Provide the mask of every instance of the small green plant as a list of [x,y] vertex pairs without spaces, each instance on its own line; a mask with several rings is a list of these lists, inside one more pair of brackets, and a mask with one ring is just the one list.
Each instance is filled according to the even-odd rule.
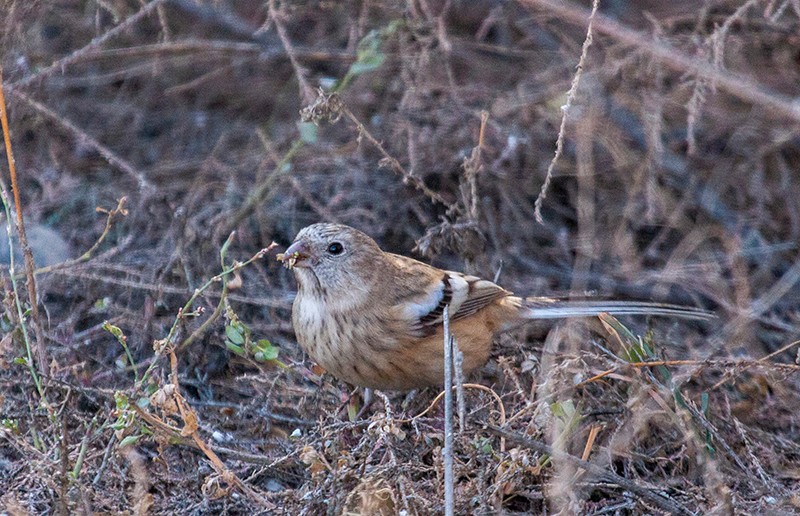
[[345,75],[335,87],[335,91],[340,91],[346,88],[353,79],[358,76],[378,69],[386,61],[386,54],[383,50],[383,46],[386,40],[394,34],[401,25],[402,21],[394,20],[384,27],[370,31],[367,35],[362,38],[358,45],[356,52],[356,60],[350,67]]
[[[609,333],[615,337],[622,347],[621,359],[629,363],[638,363],[662,360],[662,357],[656,353],[652,334],[648,334],[643,337],[636,335],[616,318],[608,314],[601,314],[599,318]],[[672,386],[672,375],[668,368],[664,365],[659,365],[655,367],[661,377],[661,381],[668,385]]]
[[[582,420],[582,415],[579,409],[572,400],[567,400],[554,402],[549,405],[555,419],[555,428],[557,436],[553,443],[554,448],[562,448]],[[550,463],[550,455],[544,455],[539,462],[539,467],[543,467]]]
[[475,449],[481,453],[489,455],[494,455],[494,449],[492,445],[492,439],[484,436],[480,436],[476,435],[472,440],[472,444]]
[[[601,314],[600,318],[605,327],[618,341],[622,347],[623,351],[621,358],[629,363],[662,362],[652,366],[654,372],[648,372],[645,376],[651,383],[671,392],[676,407],[688,411],[697,422],[699,418],[708,418],[709,398],[707,391],[701,394],[701,408],[699,412],[688,405],[679,385],[675,383],[672,373],[664,362],[663,358],[656,353],[652,334],[648,333],[644,337],[636,335],[615,318],[607,314]],[[695,430],[702,439],[706,451],[712,456],[717,452],[713,444],[713,436],[707,427],[697,424]]]
[[261,339],[253,341],[252,334],[252,330],[241,321],[232,310],[228,309],[226,315],[228,322],[225,327],[225,342],[227,349],[240,356],[253,358],[259,362],[273,362],[283,367],[289,367],[278,360],[279,352],[279,348],[275,346],[267,339]]
[[582,420],[582,416],[579,409],[571,399],[559,402],[553,402],[550,406],[556,421],[556,430],[558,434],[557,442],[565,442]]
[[121,345],[125,353],[129,363],[133,368],[135,383],[139,381],[138,371],[132,355],[127,345],[127,339],[120,327],[110,324],[107,320],[103,324],[103,329],[112,334]]
[[[221,301],[224,311],[226,321],[225,330],[225,345],[231,352],[244,357],[251,357],[259,362],[272,362],[283,368],[289,369],[287,365],[278,360],[279,349],[267,339],[253,340],[252,330],[243,322],[239,318],[231,306],[225,294],[232,288],[232,281],[241,284],[241,279],[237,273],[231,281],[226,275],[222,276],[223,288],[223,295]],[[237,271],[243,265],[235,261],[230,267],[225,263],[228,250],[232,240],[232,235],[225,242],[220,251],[220,262],[223,270]]]
[[134,444],[143,437],[143,433],[134,433],[134,424],[136,420],[136,414],[131,406],[128,395],[120,391],[114,393],[115,405],[115,413],[116,418],[115,422],[111,424],[111,428],[115,430],[115,434],[120,441],[119,446],[121,448]]
[[14,419],[8,418],[0,419],[0,427],[4,428],[5,430],[17,435],[20,433],[18,420]]

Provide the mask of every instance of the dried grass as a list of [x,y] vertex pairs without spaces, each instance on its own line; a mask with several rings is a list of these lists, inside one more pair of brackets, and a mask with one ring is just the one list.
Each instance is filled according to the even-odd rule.
[[[466,427],[453,438],[455,513],[786,513],[800,510],[800,382],[798,378],[800,197],[798,111],[800,5],[795,1],[709,3],[698,13],[696,1],[601,3],[584,54],[589,10],[550,0],[472,4],[461,2],[222,2],[113,0],[95,3],[6,2],[0,9],[3,78],[25,222],[57,230],[73,250],[68,263],[37,272],[37,295],[51,376],[44,378],[48,406],[42,406],[29,370],[14,360],[22,355],[21,322],[4,272],[0,354],[0,505],[9,514],[53,512],[362,514],[431,514],[444,510],[443,416],[434,391],[381,398],[356,422],[347,417],[360,409],[347,388],[309,366],[294,342],[289,317],[294,281],[271,254],[215,282],[177,315],[207,279],[275,242],[286,244],[301,227],[322,219],[349,223],[371,233],[386,249],[407,254],[415,247],[438,266],[473,270],[521,294],[594,293],[692,303],[718,310],[720,323],[705,326],[660,320],[549,326],[531,325],[499,337],[494,359],[475,379],[490,389],[466,389]],[[178,390],[177,411],[137,403],[169,385]],[[545,224],[535,224],[537,197],[550,172],[552,177],[540,210]],[[572,83],[577,83],[567,118],[561,110]],[[337,95],[314,100],[318,86]],[[255,359],[275,351],[280,361]],[[229,351],[242,338],[241,354]]]

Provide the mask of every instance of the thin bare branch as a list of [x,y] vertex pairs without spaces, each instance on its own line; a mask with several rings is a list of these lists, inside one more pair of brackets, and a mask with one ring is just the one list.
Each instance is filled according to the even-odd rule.
[[[779,115],[800,122],[800,103],[786,96],[768,90],[756,83],[736,73],[717,69],[707,61],[686,56],[679,50],[662,42],[653,41],[648,35],[634,30],[602,14],[597,14],[594,18],[594,27],[597,32],[606,35],[649,54],[669,68],[679,72],[688,72],[698,77],[712,81],[718,88],[745,101],[761,106]],[[524,5],[546,9],[561,20],[583,25],[591,15],[589,11],[572,3],[559,0],[520,0]]]

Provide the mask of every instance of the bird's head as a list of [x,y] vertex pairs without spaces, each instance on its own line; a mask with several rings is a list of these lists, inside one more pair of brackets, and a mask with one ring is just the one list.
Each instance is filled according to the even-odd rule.
[[297,235],[294,241],[284,253],[277,258],[288,268],[294,271],[301,288],[316,286],[331,294],[350,292],[354,290],[362,290],[371,279],[374,271],[380,271],[383,253],[375,241],[360,231],[346,225],[329,223],[317,223],[302,229]]

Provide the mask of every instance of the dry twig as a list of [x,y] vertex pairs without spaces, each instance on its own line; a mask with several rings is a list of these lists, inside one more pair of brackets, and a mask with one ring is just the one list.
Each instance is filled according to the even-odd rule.
[[[50,377],[50,370],[39,309],[39,301],[36,291],[36,284],[34,272],[35,266],[32,251],[27,239],[20,195],[20,186],[17,179],[15,162],[11,142],[9,125],[3,85],[3,71],[0,67],[0,121],[2,125],[5,148],[10,175],[16,213],[16,226],[23,252],[26,272],[28,296],[31,309],[32,319],[36,341],[37,361],[40,372],[46,377]],[[23,319],[20,313],[20,322],[25,332]],[[12,234],[9,227],[9,239]],[[41,388],[40,395],[44,395]]]
[[645,502],[650,503],[665,511],[673,514],[692,515],[691,511],[656,488],[644,487],[634,482],[594,464],[558,450],[554,447],[544,443],[513,432],[503,427],[487,424],[486,428],[491,432],[521,446],[549,455],[557,460],[567,462],[574,466],[582,468],[597,479],[597,481],[615,484],[639,497]]

